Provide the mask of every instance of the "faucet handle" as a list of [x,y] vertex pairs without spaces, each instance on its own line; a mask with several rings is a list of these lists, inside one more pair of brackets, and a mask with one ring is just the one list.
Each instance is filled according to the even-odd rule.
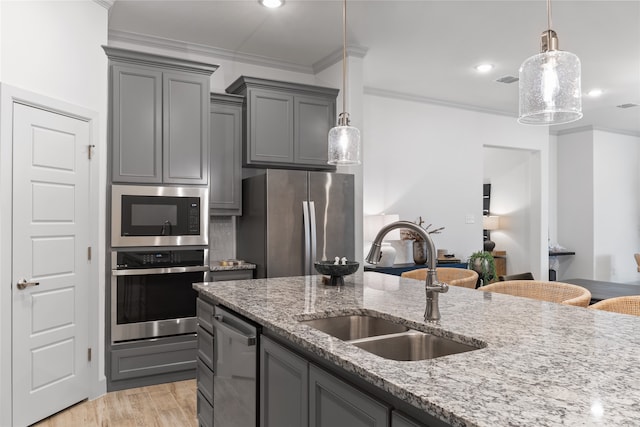
[[430,285],[432,286],[427,286],[426,289],[428,291],[432,291],[441,293],[445,293],[449,291],[449,286],[447,283],[443,282],[437,282],[437,283]]

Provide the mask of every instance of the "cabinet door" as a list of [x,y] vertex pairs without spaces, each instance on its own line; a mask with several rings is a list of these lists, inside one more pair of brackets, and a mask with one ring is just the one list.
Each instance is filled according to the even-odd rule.
[[163,78],[163,182],[167,183],[204,185],[208,184],[209,142],[209,77],[188,73],[172,73],[164,72]]
[[160,183],[162,179],[161,171],[162,149],[162,73],[148,68],[117,64],[112,66],[111,73],[112,101],[112,182],[127,182]]
[[210,210],[212,215],[241,215],[242,181],[242,153],[241,149],[242,137],[242,106],[219,105],[212,102],[210,113],[210,138],[211,142],[210,169]]
[[309,371],[310,393],[309,397],[310,427],[374,427],[389,426],[389,416],[390,408],[347,384],[330,374],[313,365],[309,365]]
[[308,425],[308,362],[271,340],[262,335],[261,339],[260,370],[261,374],[260,389],[260,427],[303,427]]
[[324,98],[313,98],[311,97],[295,96],[294,129],[294,136],[295,144],[294,159],[295,163],[320,166],[328,169],[335,168],[327,164],[328,156],[328,134],[335,120],[335,102]]
[[391,427],[427,427],[423,424],[420,424],[401,413],[395,410],[392,413],[391,423]]
[[294,159],[293,138],[293,96],[278,92],[255,89],[250,89],[249,94],[248,130],[247,147],[247,155],[245,160],[247,164],[293,163]]

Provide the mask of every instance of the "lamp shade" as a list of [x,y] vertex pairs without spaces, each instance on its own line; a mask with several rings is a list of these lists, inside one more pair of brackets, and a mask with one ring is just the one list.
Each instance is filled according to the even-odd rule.
[[[382,214],[378,215],[369,215],[364,217],[364,240],[371,243],[375,238],[378,232],[386,225],[390,224],[399,220],[399,215],[395,214]],[[396,229],[389,232],[384,239],[385,241],[394,240],[400,240],[400,236],[399,229]]]
[[557,50],[550,50],[533,56],[525,60],[519,69],[519,117],[518,122],[531,125],[560,124],[576,121],[582,117],[581,92],[581,66],[579,58],[575,55],[569,52]]
[[494,230],[498,230],[500,225],[500,217],[498,216],[483,216],[483,229],[492,231]]
[[360,132],[357,128],[347,125],[339,125],[330,129],[328,136],[328,163],[338,165],[355,165],[360,164]]

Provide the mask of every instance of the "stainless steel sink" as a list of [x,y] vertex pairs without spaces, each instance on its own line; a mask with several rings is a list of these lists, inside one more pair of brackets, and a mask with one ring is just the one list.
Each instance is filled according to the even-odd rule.
[[394,321],[367,315],[345,315],[317,319],[300,321],[300,323],[315,328],[369,352],[384,358],[401,361],[413,361],[436,358],[476,350],[480,348],[435,335],[411,329]]
[[376,317],[364,315],[348,315],[302,321],[300,323],[305,324],[345,341],[348,341],[376,336],[392,334],[409,331],[408,327],[388,320]]
[[414,361],[435,358],[475,350],[479,348],[437,336],[412,330],[406,333],[389,336],[351,342],[355,346],[384,358],[401,361]]

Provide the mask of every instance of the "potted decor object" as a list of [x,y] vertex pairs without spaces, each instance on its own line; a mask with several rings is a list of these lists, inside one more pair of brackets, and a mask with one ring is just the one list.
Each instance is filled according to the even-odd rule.
[[[427,244],[419,233],[409,229],[400,229],[401,240],[413,240],[413,255],[414,263],[418,265],[425,264],[427,260],[427,250],[426,248]],[[439,234],[445,227],[441,227],[430,231],[431,223],[425,227],[423,227],[424,221],[420,215],[418,222],[417,220],[416,223],[425,230],[426,233],[431,234]],[[432,268],[434,266],[428,266]]]
[[468,261],[468,268],[477,272],[481,281],[481,286],[489,284],[496,276],[496,271],[494,258],[490,252],[482,251],[478,251],[471,254]]

